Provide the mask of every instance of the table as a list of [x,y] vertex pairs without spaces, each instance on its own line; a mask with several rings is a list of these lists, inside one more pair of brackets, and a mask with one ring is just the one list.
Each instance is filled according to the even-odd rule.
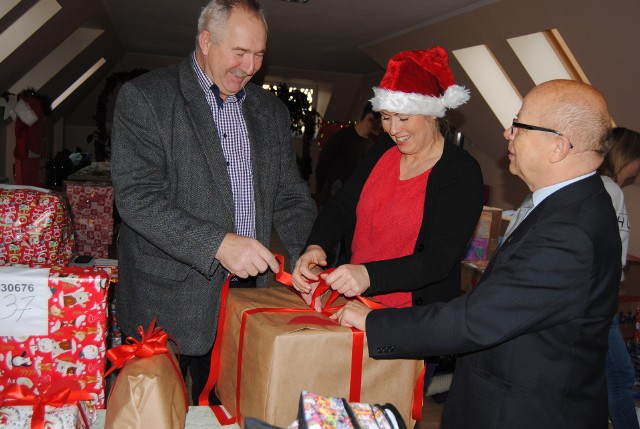
[[[217,419],[209,407],[205,406],[190,406],[186,418],[185,429],[210,429],[221,428],[236,429],[241,428],[236,424],[222,426]],[[98,410],[96,421],[91,425],[91,429],[104,429],[106,410]]]

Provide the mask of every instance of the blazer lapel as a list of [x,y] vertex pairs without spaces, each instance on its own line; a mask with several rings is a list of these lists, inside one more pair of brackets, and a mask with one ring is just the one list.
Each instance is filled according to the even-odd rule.
[[[192,143],[200,147],[209,166],[213,184],[219,191],[219,195],[224,197],[217,201],[215,206],[223,208],[233,220],[235,212],[231,187],[228,176],[226,162],[215,124],[212,118],[211,112],[192,68],[190,56],[180,67],[180,81],[184,96],[187,113],[187,119],[191,121],[191,129],[195,131],[194,135],[195,139]],[[206,180],[203,180],[202,186],[206,186]]]

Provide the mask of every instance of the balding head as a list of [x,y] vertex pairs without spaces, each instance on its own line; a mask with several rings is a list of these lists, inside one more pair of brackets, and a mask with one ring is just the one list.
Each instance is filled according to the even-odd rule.
[[562,130],[563,134],[568,137],[577,152],[588,151],[594,151],[604,156],[606,152],[606,138],[612,125],[606,102],[602,94],[590,85],[570,80],[553,80],[541,84],[534,88],[528,95],[538,95],[544,98],[546,107],[541,116],[544,123],[550,124],[551,128]]
[[[504,136],[509,140],[510,171],[522,178],[532,191],[568,180],[595,171],[602,162],[606,149],[606,138],[609,132],[611,122],[606,103],[602,94],[589,85],[569,80],[554,80],[538,85],[525,96],[517,121],[520,125],[506,129]],[[525,127],[533,126],[532,130]]]

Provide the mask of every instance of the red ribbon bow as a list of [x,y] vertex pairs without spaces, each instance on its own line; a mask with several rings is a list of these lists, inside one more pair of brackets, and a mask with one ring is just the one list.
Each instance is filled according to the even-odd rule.
[[[31,429],[44,429],[46,406],[59,407],[76,404],[80,401],[93,399],[91,393],[78,390],[73,390],[69,388],[60,388],[56,390],[49,385],[42,389],[39,395],[34,394],[30,389],[23,385],[11,384],[3,393],[3,397],[1,403],[2,406],[22,406],[29,405],[33,406],[33,413],[31,421]],[[88,428],[88,423],[85,419],[85,424]]]
[[151,323],[146,333],[141,325],[137,328],[141,338],[141,341],[129,336],[126,340],[127,344],[112,348],[107,351],[106,355],[112,364],[112,367],[105,373],[105,377],[115,370],[123,367],[126,362],[136,357],[147,358],[156,355],[163,354],[168,352],[167,343],[169,336],[162,328],[155,328],[155,318]]

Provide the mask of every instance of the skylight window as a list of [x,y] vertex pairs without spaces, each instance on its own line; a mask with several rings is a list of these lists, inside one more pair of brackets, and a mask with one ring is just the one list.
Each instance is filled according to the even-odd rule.
[[4,16],[14,7],[21,1],[19,0],[3,0],[0,4],[0,19]]
[[521,107],[522,97],[492,53],[486,45],[478,45],[472,47],[456,50],[452,52],[496,116],[504,128],[510,126],[514,116]]
[[[0,62],[2,62],[41,27],[45,23],[58,12],[61,8],[60,4],[55,0],[40,0],[25,13],[8,27],[5,31],[0,34]],[[3,3],[8,0],[2,0]]]
[[552,30],[530,34],[509,39],[507,41],[536,85],[554,79],[565,79],[581,81],[587,83],[587,79],[556,28]]
[[56,107],[60,104],[79,87],[90,77],[103,65],[106,63],[106,59],[102,57],[91,67],[81,76],[68,88],[58,97],[52,102],[51,107],[53,111]]
[[68,37],[16,83],[12,85],[9,91],[13,93],[18,93],[25,88],[32,88],[39,89],[62,69],[100,35],[104,31],[100,29],[79,28]]

